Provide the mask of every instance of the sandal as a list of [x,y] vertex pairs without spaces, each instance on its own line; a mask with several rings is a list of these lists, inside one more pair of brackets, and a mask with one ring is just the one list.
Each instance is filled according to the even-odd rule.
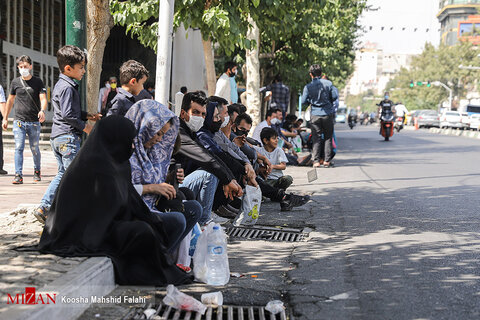
[[189,273],[190,273],[192,269],[189,267],[182,264],[176,264],[176,266],[184,271],[184,272]]

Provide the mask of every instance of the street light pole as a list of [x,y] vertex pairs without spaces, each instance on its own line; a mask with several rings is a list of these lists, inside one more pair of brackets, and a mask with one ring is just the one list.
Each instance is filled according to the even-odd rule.
[[446,85],[439,81],[435,81],[434,80],[433,85],[437,86],[441,86],[445,88],[449,93],[449,108],[451,111],[452,107],[452,92],[453,92],[451,88],[450,88]]
[[155,100],[167,106],[168,106],[170,82],[171,56],[173,29],[174,0],[160,0],[159,11],[158,37],[157,52],[156,76],[155,91]]

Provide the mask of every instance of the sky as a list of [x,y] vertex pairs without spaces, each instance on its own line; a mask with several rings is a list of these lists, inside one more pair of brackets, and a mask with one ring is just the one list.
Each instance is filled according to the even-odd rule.
[[360,25],[364,27],[365,31],[360,37],[360,47],[367,42],[375,42],[379,44],[379,49],[383,49],[386,53],[396,53],[417,54],[421,52],[426,42],[429,42],[436,46],[440,43],[440,25],[436,16],[439,11],[439,0],[368,0],[367,4],[379,10],[374,11],[365,11],[360,20]]

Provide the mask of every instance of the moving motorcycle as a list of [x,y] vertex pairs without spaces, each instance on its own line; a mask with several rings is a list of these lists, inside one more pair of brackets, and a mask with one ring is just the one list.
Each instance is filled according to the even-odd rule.
[[400,130],[404,128],[404,117],[397,117],[395,123],[394,128],[398,131],[396,132],[400,132]]
[[381,126],[380,134],[384,137],[385,141],[389,141],[390,137],[392,137],[394,132],[394,121],[395,117],[394,113],[390,110],[386,110],[381,114],[380,119],[380,128]]
[[348,124],[351,130],[352,129],[355,127],[357,120],[357,118],[355,114],[350,113],[348,116]]

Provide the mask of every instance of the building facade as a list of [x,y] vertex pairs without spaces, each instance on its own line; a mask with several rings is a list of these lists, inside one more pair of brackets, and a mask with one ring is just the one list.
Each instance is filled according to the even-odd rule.
[[[50,93],[58,77],[59,73],[55,53],[64,44],[64,0],[0,0],[0,67],[0,80],[7,94],[12,80],[19,75],[16,65],[16,58],[21,55],[27,55],[31,57],[33,62],[33,74],[42,79],[47,89],[47,98],[50,103]],[[51,115],[51,106],[49,102],[47,117]]]
[[473,16],[478,15],[478,11],[480,8],[480,0],[439,0],[439,11],[437,17],[441,25],[441,43],[450,46],[455,45],[458,41],[463,40],[474,42],[479,40],[470,36],[469,33],[475,30],[475,21],[472,21]]

